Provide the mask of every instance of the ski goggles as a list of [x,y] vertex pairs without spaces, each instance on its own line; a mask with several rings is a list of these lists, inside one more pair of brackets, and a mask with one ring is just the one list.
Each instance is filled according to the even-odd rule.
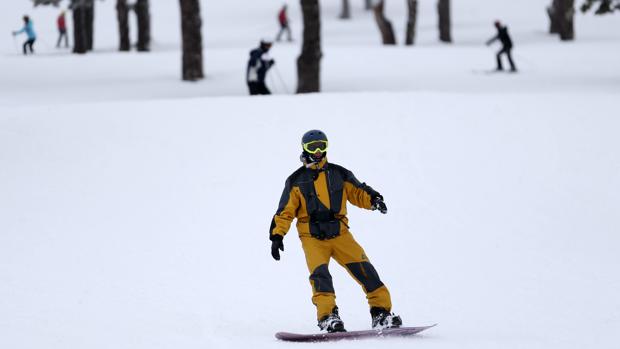
[[327,151],[328,146],[328,142],[326,141],[321,140],[317,141],[313,141],[306,143],[303,144],[303,149],[307,152],[311,154],[315,154],[319,152],[323,153]]

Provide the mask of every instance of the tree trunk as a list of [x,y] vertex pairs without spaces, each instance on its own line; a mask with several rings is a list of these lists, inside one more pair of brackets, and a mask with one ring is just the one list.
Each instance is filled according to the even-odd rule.
[[94,42],[94,18],[95,14],[94,12],[95,8],[94,1],[90,0],[87,4],[85,10],[85,26],[86,46],[88,51],[92,51]]
[[341,13],[339,17],[341,19],[350,19],[351,17],[350,8],[350,4],[349,0],[342,0],[342,8]]
[[84,7],[79,4],[75,4],[75,6],[72,6],[73,24],[74,28],[73,32],[74,36],[74,42],[73,53],[81,54],[85,54],[88,50],[86,34],[86,18],[85,11]]
[[119,51],[130,51],[129,23],[128,17],[129,13],[129,9],[127,5],[127,0],[117,0],[116,8],[117,12],[118,23],[119,31],[119,39],[120,37],[119,46]]
[[138,30],[138,34],[137,51],[150,51],[150,23],[149,0],[138,0],[135,6],[135,10],[137,17]]
[[574,5],[574,0],[559,0],[558,3],[557,14],[558,30],[560,35],[560,39],[564,41],[574,40],[575,36],[574,29],[574,16],[575,12]]
[[350,19],[351,17],[350,4],[349,0],[342,0],[342,5],[341,12],[339,16],[340,19]]
[[450,0],[438,0],[437,9],[438,9],[439,25],[439,37],[440,41],[445,42],[452,42],[451,33],[450,3]]
[[182,55],[182,78],[186,81],[196,81],[204,78],[203,69],[202,46],[202,39],[201,30],[202,22],[200,14],[200,7],[199,0],[180,0],[181,16],[183,54]]
[[373,3],[372,5],[373,0],[365,0],[365,9],[367,10],[371,10],[373,7]]
[[549,17],[550,21],[549,33],[552,34],[558,34],[559,32],[559,26],[557,13],[558,5],[559,0],[553,0],[552,4],[551,5],[547,7],[547,13]]
[[384,0],[380,0],[373,8],[375,18],[382,37],[382,43],[385,45],[396,45],[396,40],[393,28],[391,22],[385,17],[384,12]]
[[416,30],[417,14],[418,0],[406,0],[408,7],[408,17],[406,29],[406,36],[405,45],[413,45],[415,41]]
[[301,0],[301,5],[303,17],[303,36],[302,51],[297,60],[297,70],[298,80],[297,93],[320,92],[320,61],[322,57],[321,46],[320,17],[320,8],[318,0]]

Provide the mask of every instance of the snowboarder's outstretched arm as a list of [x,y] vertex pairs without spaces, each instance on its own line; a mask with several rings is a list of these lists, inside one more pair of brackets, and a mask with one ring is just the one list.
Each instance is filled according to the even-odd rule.
[[344,186],[347,196],[347,198],[352,204],[361,208],[373,210],[379,209],[383,213],[387,213],[387,208],[383,200],[382,195],[366,184],[359,182],[352,172],[347,170],[345,178]]
[[26,31],[26,27],[25,26],[21,29],[16,31],[13,31],[13,35],[17,35],[25,32]]
[[494,42],[499,39],[499,35],[495,35],[495,36],[486,41],[486,45],[488,46],[492,44]]

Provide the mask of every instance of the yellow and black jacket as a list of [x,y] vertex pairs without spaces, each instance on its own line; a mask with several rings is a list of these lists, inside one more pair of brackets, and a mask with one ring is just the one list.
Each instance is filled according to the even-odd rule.
[[328,163],[325,157],[319,164],[315,164],[310,169],[303,166],[294,172],[286,181],[277,211],[272,220],[270,230],[270,240],[282,238],[288,231],[293,220],[297,217],[297,228],[300,237],[310,236],[322,240],[334,238],[341,234],[348,232],[347,201],[361,208],[370,209],[373,198],[380,197],[380,194],[364,183],[360,183],[355,177],[352,172],[339,165]]

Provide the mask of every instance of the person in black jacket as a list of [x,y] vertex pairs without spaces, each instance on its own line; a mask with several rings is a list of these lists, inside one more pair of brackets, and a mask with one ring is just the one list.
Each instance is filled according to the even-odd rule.
[[271,94],[265,83],[265,79],[267,72],[276,62],[267,55],[273,43],[262,40],[259,47],[251,51],[247,67],[246,77],[246,81],[249,89],[250,95],[267,95]]
[[499,39],[502,44],[502,48],[497,54],[497,70],[502,72],[503,68],[501,57],[502,53],[507,55],[511,68],[511,72],[515,72],[517,71],[516,67],[512,58],[511,51],[513,47],[513,43],[509,34],[507,26],[503,26],[498,20],[494,24],[497,30],[497,35],[486,42],[487,46]]

